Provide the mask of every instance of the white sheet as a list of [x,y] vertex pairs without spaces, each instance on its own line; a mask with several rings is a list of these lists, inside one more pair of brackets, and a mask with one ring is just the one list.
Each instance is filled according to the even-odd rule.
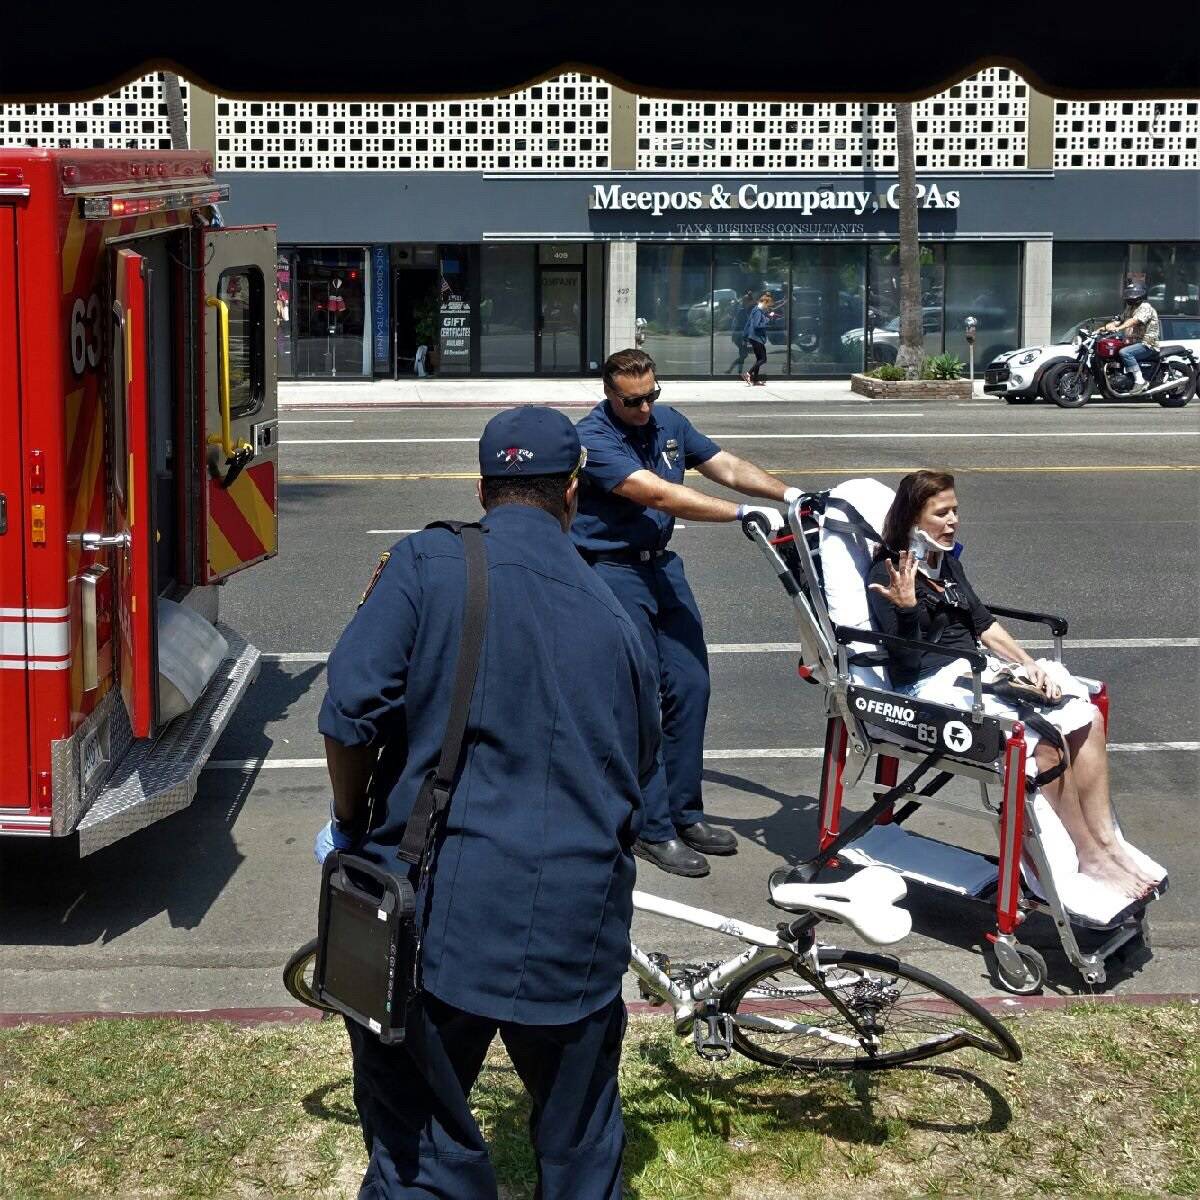
[[[877,544],[862,537],[837,509],[828,509],[822,524],[820,543],[826,603],[832,623],[855,628],[870,629],[871,625],[865,582]],[[893,490],[877,480],[862,478],[847,481],[833,488],[830,495],[852,504],[866,522],[879,532],[894,498]],[[889,687],[887,671],[883,666],[850,666],[852,678],[866,686]],[[877,649],[871,643],[856,643],[848,647],[849,654]]]

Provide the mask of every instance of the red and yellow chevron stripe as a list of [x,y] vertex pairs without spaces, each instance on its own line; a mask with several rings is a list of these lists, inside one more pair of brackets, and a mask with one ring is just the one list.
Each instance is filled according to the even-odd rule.
[[277,549],[276,488],[275,465],[270,461],[245,469],[226,490],[216,478],[208,481],[209,516],[208,523],[208,579],[213,580],[275,553]]

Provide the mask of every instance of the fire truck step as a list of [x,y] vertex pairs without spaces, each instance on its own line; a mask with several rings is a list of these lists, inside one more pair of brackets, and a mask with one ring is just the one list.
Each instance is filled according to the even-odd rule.
[[259,671],[260,652],[227,626],[217,625],[230,650],[195,706],[166,725],[157,738],[135,743],[117,765],[110,780],[79,823],[80,854],[88,854],[189,805],[195,794],[200,773],[243,695]]

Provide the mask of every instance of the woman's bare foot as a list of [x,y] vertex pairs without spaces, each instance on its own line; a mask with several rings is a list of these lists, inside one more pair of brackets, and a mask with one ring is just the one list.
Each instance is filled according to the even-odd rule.
[[1099,855],[1091,859],[1079,858],[1079,872],[1105,885],[1128,897],[1132,901],[1143,899],[1148,894],[1145,883],[1136,876],[1126,871],[1110,857]]

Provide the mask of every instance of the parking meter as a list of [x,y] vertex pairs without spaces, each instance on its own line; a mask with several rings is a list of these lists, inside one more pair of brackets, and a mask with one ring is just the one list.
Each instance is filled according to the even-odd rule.
[[967,316],[964,323],[965,327],[965,338],[968,346],[969,360],[969,379],[974,384],[974,350],[978,321],[972,316]]

